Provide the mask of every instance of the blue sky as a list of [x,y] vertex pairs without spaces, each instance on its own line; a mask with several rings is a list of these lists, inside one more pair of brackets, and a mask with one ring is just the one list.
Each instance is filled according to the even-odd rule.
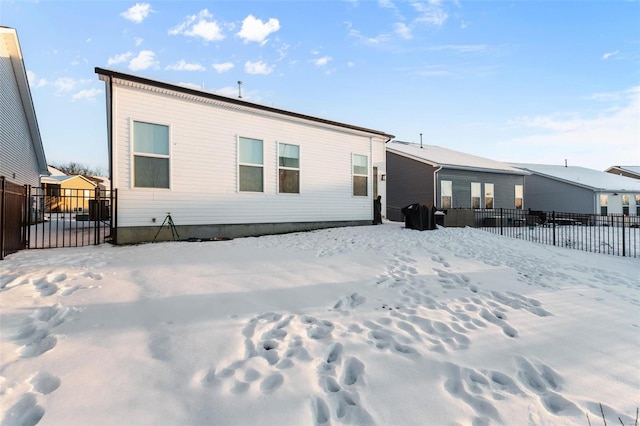
[[95,67],[109,68],[163,81],[192,85],[229,96],[238,96],[237,81],[241,79],[243,99],[386,132],[403,141],[423,142],[501,161],[568,164],[603,170],[612,165],[640,165],[640,1],[420,1],[416,0],[218,1],[0,1],[0,25],[17,28],[48,163],[78,162],[108,171],[104,85],[93,71]]

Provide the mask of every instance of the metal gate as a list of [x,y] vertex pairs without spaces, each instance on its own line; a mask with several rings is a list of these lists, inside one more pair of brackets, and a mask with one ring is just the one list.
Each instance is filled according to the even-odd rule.
[[30,195],[30,215],[26,230],[28,244],[27,248],[42,248],[75,247],[90,245],[97,245],[109,240],[112,228],[113,207],[115,203],[115,198],[110,192],[98,188],[94,190],[61,188],[57,187],[36,188]]
[[0,261],[8,254],[14,253],[26,247],[26,240],[25,229],[23,226],[27,219],[26,213],[28,208],[27,201],[27,194],[29,187],[17,184],[8,180],[4,176],[0,176]]

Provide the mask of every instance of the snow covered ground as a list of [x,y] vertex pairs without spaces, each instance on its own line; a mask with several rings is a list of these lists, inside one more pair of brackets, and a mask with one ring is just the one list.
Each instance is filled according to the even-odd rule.
[[379,226],[357,227],[217,242],[173,242],[120,247],[108,245],[18,252],[0,262],[1,353],[0,368],[0,417],[3,425],[375,425],[572,425],[603,424],[600,403],[609,424],[633,424],[640,401],[640,260],[577,251],[504,237],[471,228],[410,231],[397,222]]

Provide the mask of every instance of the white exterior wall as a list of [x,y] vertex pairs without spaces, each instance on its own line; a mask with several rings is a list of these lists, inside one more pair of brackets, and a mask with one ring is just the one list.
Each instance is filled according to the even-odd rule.
[[[381,173],[384,169],[384,139],[381,135],[364,133],[323,124],[232,105],[217,105],[206,99],[198,100],[161,89],[135,87],[131,84],[121,85],[114,81],[112,98],[115,106],[113,128],[115,142],[114,153],[113,187],[118,189],[118,227],[158,226],[169,211],[176,225],[233,224],[368,220],[373,219],[373,198],[372,167],[377,164]],[[133,120],[166,125],[170,127],[170,189],[134,188],[132,184],[132,124]],[[237,136],[264,140],[264,193],[250,193],[237,191]],[[300,194],[278,194],[278,156],[277,147],[279,142],[300,146]],[[368,197],[353,197],[352,192],[352,154],[368,155],[369,161]],[[379,193],[385,198],[384,185],[379,185]]]
[[0,37],[0,161],[0,175],[18,184],[26,184],[39,188],[39,165],[34,150],[30,132],[12,62],[4,37]]

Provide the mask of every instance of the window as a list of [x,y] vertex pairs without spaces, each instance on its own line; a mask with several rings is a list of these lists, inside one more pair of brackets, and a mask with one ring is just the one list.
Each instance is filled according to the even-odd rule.
[[452,206],[452,181],[441,181],[441,209],[450,209]]
[[353,196],[368,196],[368,157],[363,155],[353,154]]
[[238,141],[239,161],[239,171],[238,169],[239,183],[238,185],[239,191],[248,192],[263,192],[264,183],[263,174],[263,141],[249,138],[239,137]]
[[629,215],[630,197],[630,195],[628,194],[623,194],[622,197],[622,202],[623,214],[625,215]]
[[135,121],[133,123],[134,186],[148,188],[169,188],[170,161],[169,148],[169,126]]
[[640,194],[636,194],[635,197],[636,211],[636,215],[640,216]]
[[485,183],[485,208],[488,209],[493,209],[494,205],[494,184],[490,183]]
[[92,195],[92,191],[90,190],[84,190],[84,197],[86,198],[90,198]]
[[299,162],[300,158],[299,151],[299,146],[281,143],[279,145],[279,160],[278,164],[279,168],[278,175],[279,173],[279,193],[299,193],[300,191],[299,179],[300,167]]
[[515,185],[515,208],[518,209],[522,209],[523,207],[523,185]]
[[471,185],[471,207],[475,209],[480,209],[481,189],[481,183],[477,182],[472,182]]
[[608,204],[608,195],[606,194],[601,194],[600,197],[600,214],[602,215],[606,215],[608,214],[607,210]]

